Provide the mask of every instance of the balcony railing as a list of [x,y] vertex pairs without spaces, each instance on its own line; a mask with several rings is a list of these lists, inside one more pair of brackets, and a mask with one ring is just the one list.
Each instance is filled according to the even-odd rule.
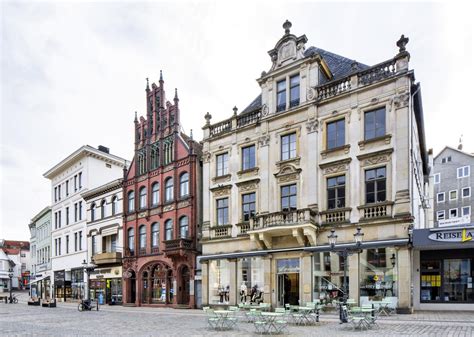
[[360,220],[370,220],[380,218],[391,218],[392,214],[393,202],[383,202],[379,203],[371,204],[360,206],[358,208],[360,212]]
[[332,209],[324,211],[321,212],[322,220],[322,224],[325,225],[329,224],[346,223],[350,221],[350,216],[351,208],[335,208],[337,209]]
[[229,119],[227,120],[226,120],[210,126],[210,137],[215,136],[229,132],[232,130],[232,121],[233,120]]
[[316,225],[316,213],[310,209],[301,209],[299,210],[290,211],[286,212],[282,211],[258,216],[255,219],[251,219],[251,226],[252,230],[256,230],[271,227],[280,226],[299,225],[309,223]]
[[193,241],[192,239],[184,238],[180,238],[178,239],[168,240],[164,242],[165,246],[164,251],[166,255],[170,256],[177,255],[184,256],[188,250],[192,250],[194,247]]
[[239,236],[243,235],[247,235],[247,232],[251,229],[250,222],[241,222],[243,223],[238,223],[237,226],[239,229],[238,234]]
[[260,120],[261,116],[261,110],[255,110],[257,111],[252,111],[248,113],[242,114],[237,117],[237,128],[242,127],[251,124],[256,123]]
[[210,230],[210,239],[218,239],[227,238],[231,237],[231,233],[232,225],[217,225],[219,226],[211,227]]
[[396,58],[388,61],[378,64],[366,70],[364,70],[358,73],[358,77],[360,85],[367,85],[372,83],[392,76],[396,74]]
[[122,253],[120,252],[105,252],[101,253],[98,253],[93,255],[93,259],[95,264],[99,265],[106,264],[110,264],[121,263],[122,257]]
[[320,100],[332,97],[337,95],[343,92],[348,91],[351,89],[351,79],[350,77],[346,77],[335,81],[332,81],[326,84],[322,85],[317,88],[318,94],[317,99]]

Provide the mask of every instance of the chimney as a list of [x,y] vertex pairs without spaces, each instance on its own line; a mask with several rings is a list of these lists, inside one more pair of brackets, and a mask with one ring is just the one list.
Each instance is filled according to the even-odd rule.
[[109,148],[101,145],[99,145],[98,148],[99,151],[109,154]]

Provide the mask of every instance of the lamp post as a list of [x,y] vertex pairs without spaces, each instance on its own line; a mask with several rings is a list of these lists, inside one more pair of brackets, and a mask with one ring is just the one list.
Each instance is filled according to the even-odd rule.
[[13,303],[12,292],[12,279],[14,274],[13,273],[13,269],[11,268],[9,268],[8,273],[9,271],[8,277],[9,275],[10,283],[10,290],[9,299],[9,303]]
[[347,318],[345,314],[342,309],[342,305],[346,306],[347,300],[347,295],[348,291],[347,286],[347,257],[359,251],[364,235],[361,231],[361,227],[359,225],[355,234],[354,235],[354,241],[356,245],[356,248],[350,248],[336,249],[337,237],[338,237],[335,233],[335,229],[333,228],[330,235],[328,235],[328,241],[332,251],[336,253],[344,259],[343,282],[343,300],[341,305],[340,303],[340,319],[341,323],[347,323]]
[[[87,276],[85,284],[85,294],[84,299],[87,300],[89,299],[89,285],[90,273],[94,270],[96,266],[94,264],[90,265],[88,265],[88,264],[85,259],[84,259],[82,264],[84,269],[86,272]],[[91,258],[91,262],[93,262],[92,260]]]

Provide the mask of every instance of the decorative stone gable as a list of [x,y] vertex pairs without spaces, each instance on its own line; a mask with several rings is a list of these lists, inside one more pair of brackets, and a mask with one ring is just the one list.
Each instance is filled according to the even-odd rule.
[[283,25],[283,27],[285,30],[285,34],[277,43],[274,49],[273,49],[268,52],[271,58],[272,62],[272,66],[270,71],[272,71],[287,64],[298,60],[304,58],[305,43],[307,42],[307,37],[304,35],[297,37],[289,32],[292,25],[287,19]]

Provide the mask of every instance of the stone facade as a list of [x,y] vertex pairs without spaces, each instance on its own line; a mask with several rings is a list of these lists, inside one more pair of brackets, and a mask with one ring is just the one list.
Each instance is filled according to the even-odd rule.
[[363,304],[387,296],[400,311],[412,309],[410,289],[412,278],[410,240],[409,234],[414,224],[426,222],[421,200],[425,198],[427,166],[420,87],[414,83],[414,71],[409,69],[409,55],[405,48],[408,38],[398,40],[399,53],[393,58],[373,66],[368,66],[315,47],[306,48],[307,37],[290,34],[291,23],[286,22],[284,35],[269,53],[272,61],[271,69],[257,80],[262,92],[244,111],[218,123],[211,124],[211,114],[206,114],[203,147],[203,185],[202,282],[203,305],[235,304],[244,299],[239,296],[242,291],[250,293],[255,285],[263,292],[263,300],[275,306],[315,300],[330,302],[342,294],[344,263],[327,243],[332,228],[338,236],[336,247],[357,248],[352,238],[359,225],[364,236],[360,254],[355,253],[348,258],[348,296]]
[[123,304],[142,306],[176,306],[195,307],[195,289],[196,258],[198,253],[197,238],[198,223],[200,223],[200,194],[197,187],[201,184],[200,156],[201,146],[190,137],[181,132],[179,102],[176,91],[173,104],[166,100],[163,80],[160,75],[159,85],[153,83],[150,90],[147,79],[146,98],[147,113],[146,117],[135,118],[135,156],[130,168],[126,173],[124,184],[124,239],[125,255],[123,261],[124,274]]

